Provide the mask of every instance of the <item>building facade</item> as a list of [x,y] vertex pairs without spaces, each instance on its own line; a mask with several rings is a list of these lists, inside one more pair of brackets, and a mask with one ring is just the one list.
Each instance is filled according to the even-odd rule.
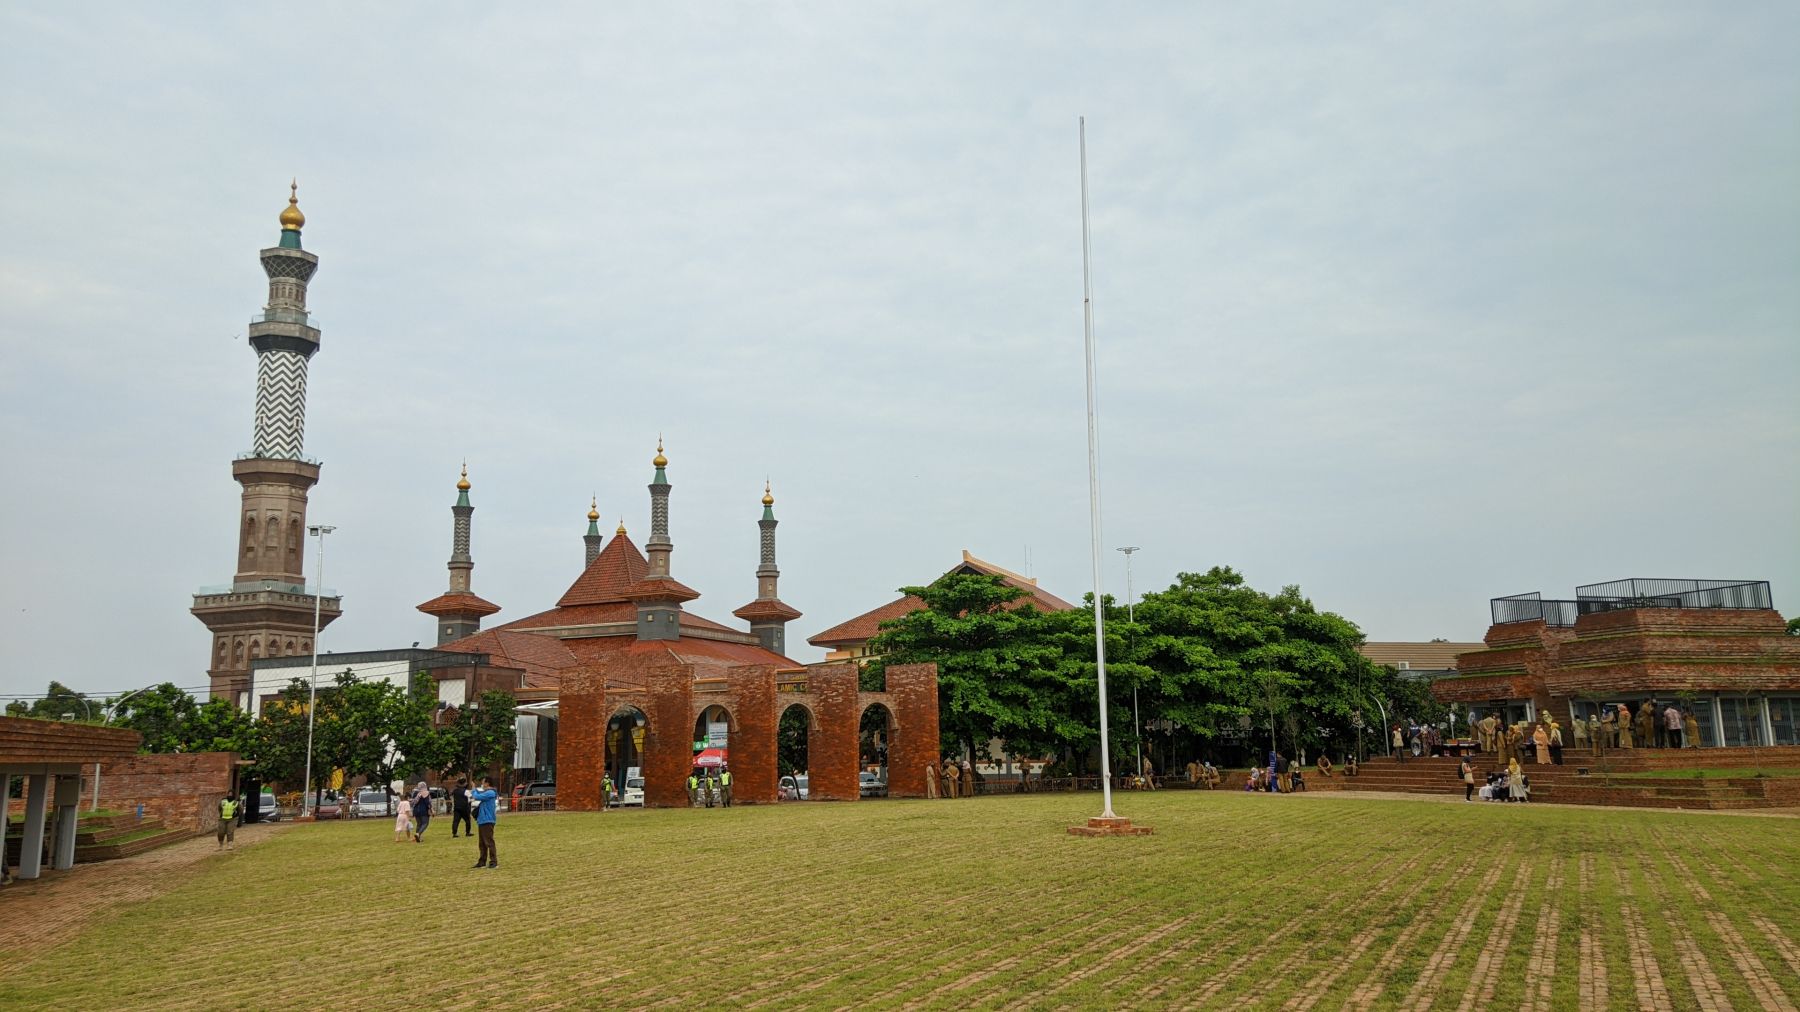
[[259,253],[269,287],[264,311],[251,319],[248,339],[258,359],[252,448],[231,463],[232,476],[241,486],[235,575],[229,584],[204,587],[194,595],[191,611],[212,633],[208,670],[213,695],[250,707],[250,666],[260,658],[310,654],[316,625],[322,629],[341,614],[340,598],[306,586],[304,572],[308,527],[306,515],[308,491],[319,480],[321,465],[304,455],[305,396],[309,361],[320,347],[320,331],[307,306],[308,286],[318,267],[318,256],[302,248],[300,233],[306,219],[297,206],[297,184],[279,218],[281,229],[278,244]]
[[1493,713],[1507,720],[1533,720],[1542,712],[1566,722],[1624,704],[1635,712],[1648,700],[1659,714],[1670,704],[1694,714],[1700,746],[1800,745],[1800,637],[1787,636],[1784,618],[1774,610],[1769,583],[1758,581],[1632,579],[1579,587],[1573,600],[1546,600],[1536,593],[1497,598],[1490,603],[1493,622],[1480,649],[1459,655],[1456,676],[1434,680],[1431,691],[1441,700],[1469,708],[1478,717]]

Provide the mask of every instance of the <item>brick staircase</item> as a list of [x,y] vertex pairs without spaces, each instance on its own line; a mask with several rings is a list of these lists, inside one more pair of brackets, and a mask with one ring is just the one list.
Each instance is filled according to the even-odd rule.
[[[133,813],[80,818],[77,827],[75,861],[81,863],[109,860],[132,856],[194,836],[190,830],[166,827],[158,817],[139,819]],[[5,847],[8,863],[18,863],[22,842],[22,823],[9,821],[6,830]],[[50,835],[47,826],[46,841],[48,846]]]
[[[1533,802],[1614,806],[1705,809],[1746,809],[1800,806],[1800,778],[1755,778],[1705,779],[1683,774],[1699,768],[1800,768],[1800,747],[1755,748],[1668,750],[1642,749],[1609,751],[1597,759],[1589,753],[1565,749],[1563,766],[1523,764],[1531,783]],[[1457,796],[1462,791],[1456,758],[1410,758],[1404,762],[1379,756],[1362,765],[1359,777],[1342,780],[1340,789]],[[1491,754],[1476,758],[1478,785],[1497,764]],[[1622,773],[1659,773],[1657,777],[1622,777]]]

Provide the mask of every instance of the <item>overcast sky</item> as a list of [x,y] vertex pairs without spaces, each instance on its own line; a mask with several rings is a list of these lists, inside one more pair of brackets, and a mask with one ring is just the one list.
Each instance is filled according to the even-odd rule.
[[[1088,116],[1107,547],[1137,544],[1137,591],[1222,563],[1269,591],[1291,582],[1377,639],[1480,638],[1491,596],[1639,575],[1771,579],[1777,608],[1800,611],[1800,75],[1795,4],[1417,5],[867,5],[65,5],[0,7],[0,606],[0,694],[40,692],[51,677],[91,691],[205,682],[209,634],[188,612],[195,589],[232,579],[238,494],[228,463],[250,446],[255,364],[244,330],[268,294],[258,262],[297,175],[324,344],[310,368],[306,451],[325,463],[309,518],[332,525],[324,583],[343,592],[345,615],[321,639],[337,652],[434,643],[433,622],[413,608],[444,590],[458,462],[474,481],[474,589],[515,619],[549,607],[580,572],[589,495],[643,543],[656,435],[667,436],[676,576],[705,595],[690,608],[718,620],[753,597],[762,481],[773,478],[793,656],[817,660],[805,638],[950,568],[965,547],[1075,600],[1089,589],[1076,116]],[[1124,595],[1123,558],[1107,551],[1106,589]]]

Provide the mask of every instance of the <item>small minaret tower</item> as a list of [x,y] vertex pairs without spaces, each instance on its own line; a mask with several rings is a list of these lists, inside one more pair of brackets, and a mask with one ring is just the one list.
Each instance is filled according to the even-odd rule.
[[[232,476],[242,487],[236,572],[231,585],[204,588],[194,596],[191,612],[214,634],[208,670],[213,696],[240,701],[249,688],[250,663],[259,658],[311,653],[315,604],[303,574],[307,543],[307,491],[319,480],[320,464],[303,456],[304,413],[308,363],[320,346],[320,332],[307,312],[307,291],[319,258],[302,248],[301,231],[306,219],[297,204],[297,182],[291,185],[289,205],[279,214],[279,244],[260,252],[261,265],[270,283],[264,311],[251,319],[248,335],[258,363],[252,449],[232,462]],[[327,596],[318,602],[318,624],[321,628],[340,616],[340,598]]]
[[646,546],[648,569],[645,577],[625,590],[623,596],[637,604],[637,639],[642,640],[674,640],[680,637],[679,619],[682,603],[696,599],[700,594],[674,580],[668,572],[673,545],[668,532],[668,499],[671,486],[666,476],[667,459],[659,436],[657,453],[652,462],[655,469],[652,483],[648,487],[651,494],[652,516],[652,531]]
[[734,615],[747,621],[764,649],[785,657],[785,624],[801,616],[800,612],[779,600],[777,589],[779,571],[776,561],[776,528],[778,523],[773,513],[774,500],[770,485],[766,482],[762,499],[763,515],[759,522],[760,534],[760,562],[756,572],[758,589],[756,600],[734,611]]
[[471,591],[472,558],[470,552],[473,507],[468,496],[471,488],[465,461],[457,485],[458,497],[453,509],[453,549],[448,565],[449,587],[445,594],[419,605],[417,609],[437,619],[437,641],[439,645],[471,635],[479,631],[481,619],[500,610],[498,606],[479,598]]
[[598,522],[600,515],[597,509],[597,495],[591,500],[590,509],[587,515],[589,526],[584,538],[585,548],[585,554],[584,567],[592,564],[601,552],[603,537],[598,527]]

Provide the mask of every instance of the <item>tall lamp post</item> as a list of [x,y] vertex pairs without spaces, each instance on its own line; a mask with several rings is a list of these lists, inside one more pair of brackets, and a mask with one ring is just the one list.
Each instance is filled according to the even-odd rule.
[[[113,701],[108,705],[103,706],[103,714],[102,723],[108,725],[116,717],[119,706],[132,697],[150,689],[155,686],[147,686],[128,693]],[[101,764],[96,762],[94,770],[92,797],[90,809],[97,812],[100,793]]]
[[309,696],[305,774],[303,782],[302,817],[310,814],[312,797],[311,784],[311,769],[313,745],[314,715],[316,707],[316,686],[318,674],[318,642],[320,626],[320,610],[324,587],[323,577],[325,536],[333,532],[336,526],[313,525],[309,527],[309,535],[318,537],[317,585],[315,589],[315,608],[312,643],[311,676],[309,680]]
[[[1143,763],[1141,738],[1143,727],[1139,710],[1138,686],[1134,677],[1133,694],[1134,739],[1136,743],[1136,766],[1134,770],[1134,777],[1143,775]],[[1135,631],[1135,621],[1134,614],[1135,602],[1132,580],[1132,558],[1134,553],[1140,550],[1139,546],[1128,546],[1115,549],[1125,555],[1127,570],[1128,625]]]

